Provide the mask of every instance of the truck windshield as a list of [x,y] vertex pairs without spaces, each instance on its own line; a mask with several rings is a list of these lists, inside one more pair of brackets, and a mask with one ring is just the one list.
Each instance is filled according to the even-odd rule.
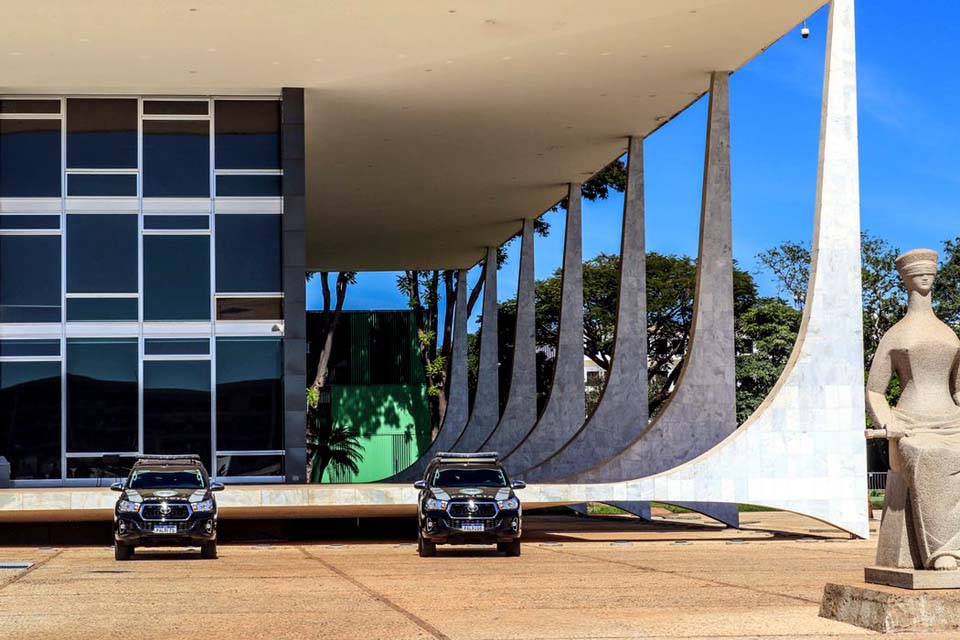
[[199,489],[204,488],[204,480],[202,474],[198,471],[189,470],[169,471],[142,470],[132,472],[128,487],[134,489]]
[[433,486],[442,487],[504,487],[508,485],[502,470],[494,468],[480,468],[476,469],[456,468],[454,469],[440,469],[435,472]]

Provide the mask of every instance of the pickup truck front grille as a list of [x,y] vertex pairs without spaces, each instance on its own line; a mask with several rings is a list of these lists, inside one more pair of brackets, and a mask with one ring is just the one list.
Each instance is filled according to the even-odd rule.
[[142,507],[140,511],[141,517],[145,520],[156,521],[185,520],[189,519],[190,513],[190,507],[186,504],[147,504]]
[[463,502],[451,502],[448,508],[449,515],[453,518],[492,518],[496,516],[498,510],[496,504],[492,502],[465,501]]

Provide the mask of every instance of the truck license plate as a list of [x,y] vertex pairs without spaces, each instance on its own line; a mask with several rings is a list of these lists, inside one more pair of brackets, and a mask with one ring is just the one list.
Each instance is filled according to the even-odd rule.
[[154,525],[153,532],[161,534],[173,534],[177,533],[177,529],[176,525]]
[[482,523],[468,523],[463,523],[463,530],[469,532],[483,532],[484,528]]

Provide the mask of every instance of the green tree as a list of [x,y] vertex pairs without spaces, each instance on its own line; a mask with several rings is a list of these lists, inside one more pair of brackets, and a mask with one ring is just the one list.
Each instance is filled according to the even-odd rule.
[[777,382],[793,349],[799,330],[802,313],[779,298],[761,298],[738,317],[736,337],[737,420],[740,425],[756,410]]

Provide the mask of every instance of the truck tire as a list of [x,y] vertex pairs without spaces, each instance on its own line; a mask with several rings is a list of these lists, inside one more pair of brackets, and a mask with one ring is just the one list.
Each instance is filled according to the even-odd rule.
[[431,540],[421,537],[420,537],[418,550],[420,557],[434,557],[436,554],[436,543]]
[[517,557],[521,555],[521,543],[520,539],[516,539],[511,542],[506,544],[506,555],[509,557]]
[[218,559],[217,546],[216,540],[212,542],[203,543],[201,547],[201,559]]
[[123,561],[128,560],[134,555],[134,546],[115,541],[114,550],[115,548],[115,561]]

